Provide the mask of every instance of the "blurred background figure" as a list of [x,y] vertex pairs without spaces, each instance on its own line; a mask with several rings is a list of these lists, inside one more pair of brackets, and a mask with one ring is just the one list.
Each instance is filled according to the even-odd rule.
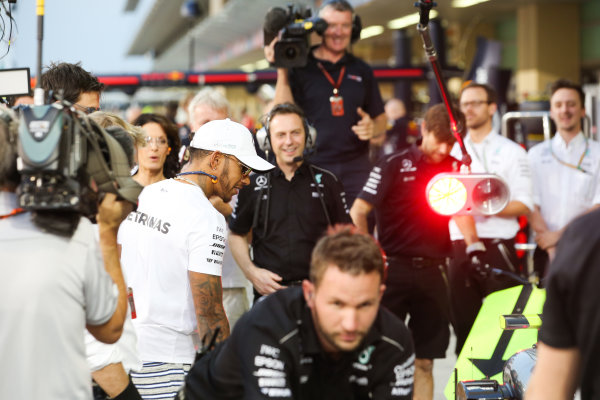
[[230,116],[230,108],[229,103],[223,94],[214,88],[206,87],[197,93],[190,102],[188,108],[190,127],[193,132],[206,123],[213,120],[224,119]]
[[409,119],[407,115],[405,104],[401,99],[393,98],[386,102],[384,108],[388,124],[387,126],[386,139],[384,147],[391,147],[391,152],[408,145],[408,129]]
[[12,104],[9,104],[13,107],[22,106],[33,105],[33,100],[34,102],[33,96],[29,95],[25,95],[23,96],[18,96],[13,98],[12,100]]
[[401,99],[393,98],[386,102],[384,108],[387,121],[385,141],[382,143],[371,143],[370,156],[372,162],[376,162],[381,156],[391,154],[397,150],[405,147],[409,145],[408,137],[409,125],[410,121],[407,115],[405,104]]
[[243,125],[252,132],[254,130],[255,126],[255,121],[253,117],[248,112],[247,108],[245,106],[242,110],[242,114],[241,121],[242,125]]
[[530,149],[528,155],[532,174],[534,209],[531,215],[531,223],[537,245],[533,258],[535,271],[540,279],[545,276],[548,264],[554,257],[557,243],[569,222],[578,216],[587,213],[600,206],[600,143],[589,139],[583,134],[582,121],[585,116],[585,96],[581,86],[560,78],[551,87],[550,115],[556,124],[557,130],[553,138],[538,144]]
[[125,111],[125,120],[128,122],[133,124],[133,123],[141,114],[142,113],[142,109],[139,105],[135,104],[131,104]]
[[143,186],[146,186],[165,179],[174,178],[179,171],[180,167],[178,156],[179,150],[181,143],[179,138],[177,126],[166,117],[156,114],[142,114],[134,120],[133,125],[142,127],[145,133],[145,145],[136,147],[138,162],[138,166],[133,178],[135,180]]
[[190,122],[191,120],[189,112],[188,113],[190,103],[194,97],[194,92],[188,92],[185,96],[180,99],[179,104],[176,121],[178,125],[179,131],[179,135],[181,142],[182,146],[189,146],[190,141],[190,137],[192,130],[190,126]]

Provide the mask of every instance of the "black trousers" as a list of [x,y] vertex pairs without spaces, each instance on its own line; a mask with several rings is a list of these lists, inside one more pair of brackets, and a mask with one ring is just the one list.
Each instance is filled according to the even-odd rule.
[[[493,292],[521,284],[510,277],[489,275],[485,276],[476,271],[471,264],[471,260],[466,254],[466,246],[464,241],[453,241],[453,258],[450,263],[449,272],[449,278],[451,305],[451,320],[457,338],[456,349],[456,355],[460,353],[473,324],[481,307],[483,298]],[[514,239],[480,239],[486,245],[486,253],[481,257],[482,264],[489,264],[490,266],[518,274],[518,261],[514,244]]]
[[415,348],[416,358],[427,359],[444,358],[449,342],[449,319],[450,309],[448,305],[447,258],[405,257],[388,257],[388,272],[386,282],[386,289],[382,299],[382,304],[404,322],[409,315],[408,327],[411,331]]
[[533,259],[534,271],[540,279],[540,287],[543,287],[545,282],[545,277],[548,271],[549,265],[549,256],[547,252],[541,248],[542,247],[537,246],[534,252]]
[[[141,400],[141,397],[139,393],[131,380],[131,377],[129,377],[129,383],[127,387],[117,396],[111,399],[118,400]],[[93,400],[105,400],[110,399],[101,387],[94,382],[93,387]]]

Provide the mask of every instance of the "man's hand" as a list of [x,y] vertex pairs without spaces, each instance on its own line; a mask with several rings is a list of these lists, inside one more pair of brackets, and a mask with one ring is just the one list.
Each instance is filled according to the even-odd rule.
[[221,213],[225,218],[227,218],[232,214],[233,210],[230,204],[229,203],[225,203],[221,198],[215,195],[211,196],[210,196],[209,200],[215,209]]
[[547,230],[536,234],[536,238],[535,239],[537,244],[543,249],[547,251],[550,247],[555,247],[559,240],[561,236],[561,231],[551,231]]
[[273,39],[269,45],[265,46],[263,50],[264,50],[265,59],[271,64],[273,64],[275,60],[274,49],[275,44],[278,40],[277,36],[276,38]]
[[98,340],[105,343],[113,343],[117,341],[121,334],[127,311],[127,291],[120,265],[117,241],[117,234],[119,226],[123,219],[132,211],[133,207],[131,203],[124,201],[117,201],[116,195],[112,193],[106,193],[98,209],[97,219],[99,231],[99,242],[103,258],[105,270],[117,286],[119,292],[116,310],[108,321],[101,325],[87,325],[88,331]]
[[259,294],[263,295],[267,295],[273,293],[278,290],[286,288],[278,283],[282,280],[282,277],[275,273],[263,268],[255,267],[252,272],[249,278],[254,287]]
[[489,265],[485,261],[485,256],[486,248],[483,242],[477,242],[467,246],[466,253],[470,260],[470,264],[473,271],[474,271],[483,277],[487,276],[489,272]]
[[133,209],[133,205],[126,201],[117,201],[116,195],[112,193],[106,193],[98,208],[97,221],[99,225],[109,229],[117,230],[120,224]]
[[243,236],[230,231],[228,241],[232,254],[236,262],[246,277],[253,285],[257,292],[263,295],[267,295],[283,288],[285,288],[278,283],[282,280],[281,276],[266,269],[258,267],[254,264],[250,257],[248,238],[247,234]]
[[352,126],[353,132],[357,135],[360,140],[367,141],[373,138],[374,134],[374,124],[369,114],[365,112],[362,108],[358,107],[357,112],[361,118],[356,125]]
[[547,252],[549,257],[549,261],[552,262],[554,259],[556,255],[556,247],[550,247],[546,249]]

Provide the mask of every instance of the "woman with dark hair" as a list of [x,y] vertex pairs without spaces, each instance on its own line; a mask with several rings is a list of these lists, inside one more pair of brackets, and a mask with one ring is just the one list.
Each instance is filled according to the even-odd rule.
[[178,159],[178,155],[181,144],[177,126],[164,116],[156,114],[141,114],[132,124],[141,127],[145,133],[145,146],[136,146],[138,162],[138,170],[132,178],[144,186],[169,178],[174,178],[179,171],[180,167]]

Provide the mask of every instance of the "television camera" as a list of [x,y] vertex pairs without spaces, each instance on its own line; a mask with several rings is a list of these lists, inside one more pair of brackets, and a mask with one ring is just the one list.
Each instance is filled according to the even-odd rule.
[[76,110],[65,101],[55,104],[23,108],[20,114],[17,168],[21,176],[21,182],[17,190],[19,206],[31,210],[53,210],[86,212],[86,205],[82,200],[82,195],[89,189],[90,185],[97,187],[99,192],[110,192],[136,205],[141,186],[131,179],[129,162],[124,150],[115,138],[80,111]]
[[314,31],[319,35],[323,35],[328,26],[326,21],[316,16],[312,18],[312,11],[300,5],[288,4],[287,9],[280,7],[274,7],[269,10],[265,17],[263,28],[265,46],[270,44],[274,38],[280,36],[274,47],[274,66],[283,68],[300,67],[306,66],[310,42],[309,44],[309,39],[310,33]]
[[[80,215],[92,218],[95,216],[98,197],[107,192],[116,194],[119,199],[128,201],[135,205],[142,187],[131,178],[129,160],[125,151],[119,142],[111,134],[110,129],[121,129],[115,128],[103,129],[84,113],[78,110],[70,103],[55,96],[60,100],[52,104],[19,107],[16,138],[18,155],[16,161],[16,166],[20,181],[17,187],[17,199],[19,207],[34,212],[34,222],[50,231],[67,235],[72,231]],[[15,117],[8,111],[0,111],[1,117],[7,124],[16,123]],[[4,74],[14,75],[14,71],[0,71],[0,83]],[[42,226],[41,220],[46,220],[50,226]],[[21,85],[29,87],[28,80]],[[28,78],[28,71],[23,77]],[[52,216],[57,218],[43,218]],[[64,217],[62,222],[60,216]]]

